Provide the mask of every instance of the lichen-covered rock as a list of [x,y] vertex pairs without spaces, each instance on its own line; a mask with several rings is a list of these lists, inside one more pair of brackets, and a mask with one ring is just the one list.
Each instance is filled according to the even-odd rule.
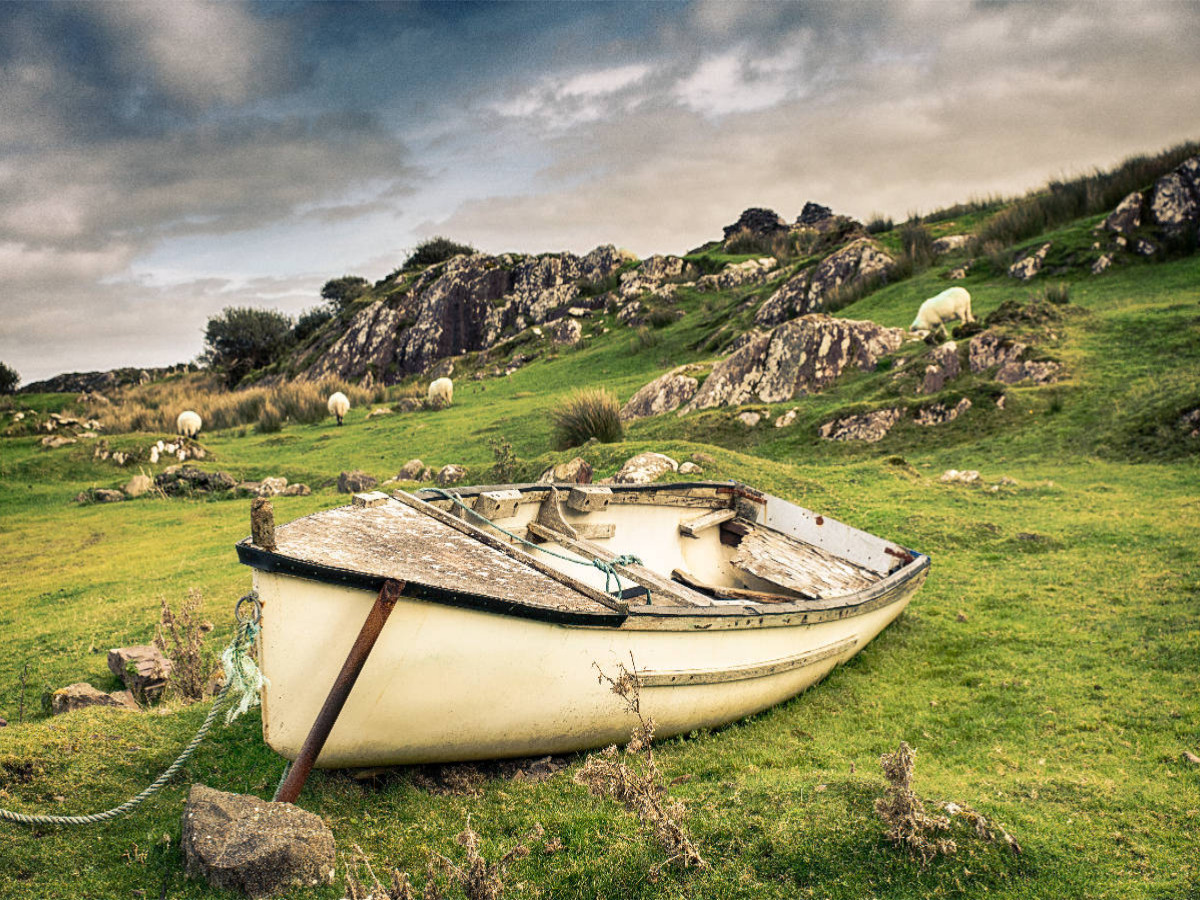
[[1200,186],[1194,179],[1194,167],[1188,165],[1194,161],[1190,160],[1174,171],[1160,178],[1155,182],[1150,201],[1150,213],[1154,223],[1168,233],[1176,232],[1200,218],[1200,200],[1198,193]]
[[1030,280],[1040,272],[1046,256],[1052,244],[1048,242],[1037,249],[1026,254],[1009,266],[1008,271],[1008,276],[1024,281]]
[[207,472],[191,466],[170,466],[155,477],[156,484],[167,494],[171,496],[195,492],[232,491],[238,482],[226,472]]
[[182,818],[181,849],[187,874],[207,881],[212,887],[241,892],[252,898],[280,896],[297,887],[309,888],[333,883],[335,873],[335,843],[332,833],[319,816],[288,803],[271,803],[254,796],[226,793],[197,784],[191,788]]
[[995,374],[995,380],[1002,383],[1011,385],[1026,381],[1030,381],[1036,384],[1045,384],[1057,381],[1061,370],[1060,364],[1049,361],[1010,361],[1003,364]]
[[971,337],[969,345],[969,367],[971,372],[978,374],[994,367],[1017,361],[1027,349],[1026,345],[1005,337],[993,330],[988,330]]
[[617,313],[618,320],[626,324],[633,325],[640,323],[643,307],[640,301],[636,300],[631,300],[622,306]]
[[930,353],[930,361],[925,369],[923,381],[918,389],[919,393],[932,394],[942,390],[945,384],[959,376],[961,369],[957,344],[951,340],[939,346]]
[[933,253],[940,255],[962,249],[966,247],[970,241],[970,235],[948,235],[936,239],[932,242],[931,249]]
[[752,411],[745,411],[737,415],[738,420],[746,427],[751,428],[757,426],[762,419],[762,414]]
[[699,381],[687,373],[696,367],[685,365],[668,372],[639,389],[621,409],[620,416],[624,422],[652,416],[675,410],[692,398],[698,389]]
[[814,311],[810,294],[810,269],[805,269],[780,286],[760,307],[755,316],[755,324],[764,327],[772,327],[797,316]]
[[686,461],[679,465],[678,473],[684,475],[696,475],[703,474],[703,469],[698,465],[691,461]]
[[311,489],[307,484],[299,483],[288,484],[280,493],[284,496],[309,496],[311,493]]
[[574,318],[563,318],[557,322],[550,332],[551,340],[556,344],[567,346],[574,346],[582,340],[582,324]]
[[774,427],[779,428],[789,427],[794,423],[798,413],[798,409],[794,408],[789,410],[775,420]]
[[569,461],[548,467],[537,479],[538,483],[559,483],[588,484],[592,483],[593,467],[581,457],[575,457]]
[[693,271],[693,267],[685,260],[678,256],[664,255],[653,255],[643,261],[636,271],[644,278],[658,282],[685,277]]
[[378,484],[377,479],[365,472],[360,470],[342,471],[339,475],[337,482],[337,490],[341,493],[357,493],[373,489]]
[[105,693],[86,683],[81,682],[69,685],[53,692],[50,696],[51,710],[54,716],[77,710],[94,706],[100,706],[132,710],[138,710],[137,703],[124,696],[126,692]]
[[963,397],[953,406],[947,406],[942,403],[935,403],[918,409],[914,415],[914,421],[917,425],[930,426],[941,424],[954,420],[971,408],[972,404],[969,398]]
[[447,464],[440,469],[434,479],[439,486],[447,486],[459,483],[465,478],[467,471],[466,467],[456,464]]
[[831,293],[844,285],[882,274],[894,263],[894,259],[868,238],[864,237],[852,242],[824,259],[812,270],[809,289],[809,303],[811,309],[820,309]]
[[621,468],[614,476],[613,480],[619,484],[640,484],[653,482],[666,473],[678,471],[679,466],[675,460],[663,454],[652,452],[643,452],[627,460]]
[[1093,264],[1090,272],[1094,275],[1099,275],[1108,269],[1112,264],[1114,260],[1113,254],[1102,254]]
[[759,284],[767,280],[779,264],[775,257],[763,257],[728,265],[715,274],[703,276],[695,283],[698,291],[721,291],[752,284]]
[[121,502],[126,499],[124,493],[118,490],[106,489],[95,489],[92,493],[92,499],[99,503],[108,503]]
[[107,660],[108,669],[120,679],[135,696],[152,699],[160,695],[166,686],[173,669],[171,661],[155,645],[134,645],[109,650]]
[[840,418],[826,423],[819,428],[819,435],[824,439],[837,441],[858,440],[873,443],[883,439],[895,424],[903,418],[904,412],[901,408],[889,408]]
[[1141,225],[1144,196],[1141,192],[1133,192],[1126,196],[1103,221],[1100,227],[1105,230],[1119,234],[1129,235]]
[[837,319],[820,313],[800,317],[759,335],[715,366],[700,390],[684,408],[683,412],[726,405],[740,405],[756,401],[769,403],[785,401],[802,394],[819,392],[849,368],[873,370],[879,358],[898,349],[906,337],[902,329],[884,327],[871,322]]

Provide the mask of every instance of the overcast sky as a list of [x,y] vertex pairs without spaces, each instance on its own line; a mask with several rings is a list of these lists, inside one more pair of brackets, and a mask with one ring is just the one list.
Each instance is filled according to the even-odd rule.
[[793,220],[807,199],[863,219],[877,212],[900,218],[974,196],[1012,193],[1200,136],[1200,3],[871,3],[245,4],[172,2],[0,3],[0,357],[31,381],[62,371],[173,363],[196,357],[207,317],[230,305],[268,306],[294,313],[318,303],[321,283],[345,273],[382,277],[422,238],[442,233],[488,251],[578,251],[611,242],[643,255],[686,250],[714,237],[747,206],[768,206]]

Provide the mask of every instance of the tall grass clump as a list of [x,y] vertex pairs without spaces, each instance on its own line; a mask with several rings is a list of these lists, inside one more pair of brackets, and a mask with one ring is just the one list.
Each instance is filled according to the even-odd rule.
[[603,443],[611,443],[621,440],[623,436],[623,426],[620,416],[620,405],[615,395],[605,388],[587,388],[575,392],[550,413],[554,431],[554,441],[555,449],[561,450],[579,446],[593,438]]
[[894,223],[891,217],[878,214],[873,214],[865,227],[868,234],[879,234],[889,232],[894,229]]

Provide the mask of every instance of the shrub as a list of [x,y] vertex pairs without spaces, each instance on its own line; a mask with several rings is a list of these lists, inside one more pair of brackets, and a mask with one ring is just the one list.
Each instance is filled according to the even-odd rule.
[[578,390],[551,412],[551,420],[554,427],[554,438],[555,448],[561,450],[582,445],[592,437],[605,444],[619,441],[623,436],[623,425],[620,418],[620,405],[615,395],[603,388],[589,389]]
[[645,324],[636,327],[631,343],[630,349],[632,354],[636,354],[644,350],[650,349],[658,345],[661,341],[661,336]]
[[213,629],[210,623],[200,621],[201,592],[193,588],[189,592],[178,613],[172,611],[166,599],[162,600],[160,621],[156,628],[154,644],[172,663],[168,689],[171,693],[187,701],[195,701],[203,699],[216,665],[215,654],[204,647],[205,636]]
[[0,361],[0,395],[5,395],[14,394],[21,380],[19,375],[16,370],[4,363]]
[[653,309],[648,315],[646,320],[649,325],[655,329],[664,327],[674,323],[680,317],[677,311],[669,309]]
[[293,329],[294,338],[297,343],[302,343],[333,317],[333,310],[327,306],[319,306],[301,313]]
[[262,368],[280,358],[294,341],[291,318],[275,310],[230,307],[209,319],[205,331],[205,357],[210,366],[225,372],[227,385],[234,386],[253,370]]
[[326,282],[321,289],[321,297],[328,302],[333,309],[339,312],[343,310],[366,292],[370,286],[369,282],[360,276],[346,275]]
[[1045,301],[1055,305],[1068,305],[1070,298],[1070,285],[1064,282],[1046,286],[1043,292],[1043,298]]
[[502,438],[488,440],[493,455],[494,461],[491,471],[491,478],[495,484],[510,483],[513,479],[520,462],[513,451],[512,443]]
[[900,235],[904,254],[912,260],[914,272],[926,267],[933,261],[935,255],[933,251],[933,237],[926,227],[910,220],[900,227]]
[[465,254],[469,255],[477,252],[473,246],[457,243],[443,236],[436,236],[418,244],[411,254],[407,257],[402,267],[403,271],[424,267],[444,262],[458,255]]
[[894,223],[891,217],[886,217],[874,213],[866,225],[866,229],[869,234],[877,234],[889,232],[894,229]]
[[283,428],[284,416],[273,402],[266,402],[261,409],[255,429],[257,433],[265,434],[278,432]]

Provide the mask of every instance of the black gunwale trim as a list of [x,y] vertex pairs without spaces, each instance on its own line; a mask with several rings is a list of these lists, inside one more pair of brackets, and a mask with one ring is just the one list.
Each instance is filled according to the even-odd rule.
[[[546,622],[551,624],[617,627],[626,617],[618,612],[584,613],[530,606],[485,595],[455,591],[408,581],[401,596],[445,605]],[[235,545],[240,562],[261,571],[289,575],[323,583],[377,592],[388,578],[381,576],[300,560],[250,545],[247,538]]]

